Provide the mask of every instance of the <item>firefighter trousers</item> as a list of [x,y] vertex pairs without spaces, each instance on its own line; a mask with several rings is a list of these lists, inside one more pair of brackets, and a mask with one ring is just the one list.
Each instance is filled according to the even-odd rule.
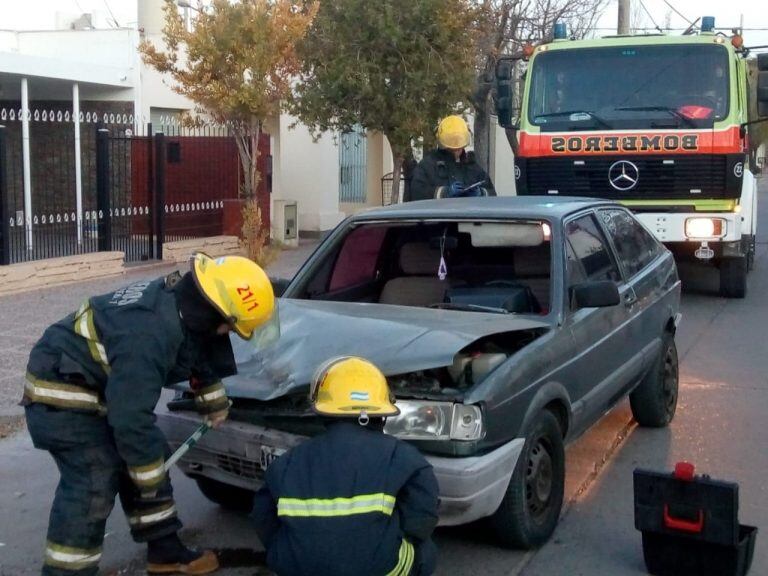
[[35,447],[50,452],[60,472],[60,478],[50,514],[43,572],[44,576],[89,576],[97,574],[107,519],[113,509],[115,497],[119,493],[122,506],[128,519],[132,536],[136,542],[144,542],[172,534],[182,527],[177,517],[170,482],[166,479],[165,485],[151,498],[143,497],[128,476],[126,466],[118,454],[112,433],[105,417],[96,414],[55,408],[37,402],[26,406],[27,425]]

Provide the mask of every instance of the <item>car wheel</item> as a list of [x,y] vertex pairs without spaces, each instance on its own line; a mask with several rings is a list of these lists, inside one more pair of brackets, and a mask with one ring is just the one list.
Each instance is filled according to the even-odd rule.
[[565,456],[561,429],[555,416],[550,411],[542,411],[533,423],[527,435],[523,449],[501,504],[489,521],[500,544],[505,547],[528,549],[538,547],[547,541],[557,525],[563,501],[565,472]]
[[250,512],[253,507],[254,492],[249,490],[227,484],[204,477],[197,477],[195,480],[200,490],[207,499],[229,510],[244,512]]
[[747,287],[747,269],[748,265],[746,257],[735,257],[733,258],[725,258],[720,263],[720,295],[727,298],[745,298]]
[[630,402],[633,415],[638,424],[645,427],[663,427],[668,425],[674,417],[678,399],[679,377],[677,352],[673,334],[666,332],[662,340],[662,349],[656,364],[645,377],[641,383],[630,395]]

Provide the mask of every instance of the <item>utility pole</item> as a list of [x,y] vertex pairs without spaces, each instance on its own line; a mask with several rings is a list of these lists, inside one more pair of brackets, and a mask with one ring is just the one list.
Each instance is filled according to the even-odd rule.
[[617,35],[629,35],[630,31],[630,0],[618,0],[618,12]]

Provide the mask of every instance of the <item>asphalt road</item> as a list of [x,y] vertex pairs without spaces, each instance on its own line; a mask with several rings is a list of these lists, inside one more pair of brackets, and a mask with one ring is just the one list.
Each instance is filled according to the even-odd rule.
[[[768,288],[768,244],[760,242],[756,270],[750,275],[747,299],[727,301],[716,296],[717,274],[703,267],[680,267],[684,282],[683,321],[676,338],[681,362],[681,390],[677,416],[670,429],[642,430],[633,425],[626,402],[614,409],[592,430],[567,449],[566,509],[552,540],[534,554],[503,550],[486,543],[487,536],[479,526],[437,530],[436,538],[440,551],[438,575],[504,575],[633,576],[645,574],[639,535],[633,528],[632,472],[635,467],[670,469],[678,459],[694,461],[699,472],[740,482],[741,522],[761,527],[768,526],[768,452],[764,449],[768,442],[768,303],[761,298]],[[38,574],[50,502],[58,477],[50,456],[33,449],[24,431],[0,441],[0,576]],[[201,497],[193,482],[176,474],[174,480],[179,508],[186,527],[181,535],[190,543],[220,549],[226,566],[220,573],[226,576],[267,574],[251,551],[260,547],[246,517],[221,510]],[[143,548],[131,542],[119,505],[109,520],[102,567],[103,574],[143,574]],[[751,575],[768,574],[768,549],[759,536]],[[15,304],[18,317],[46,314],[45,307],[36,306],[34,297]],[[768,180],[762,188],[760,229],[768,231]],[[48,301],[68,302],[78,287],[45,292]],[[0,300],[0,317],[7,318],[9,302]],[[24,344],[13,345],[21,352]]]

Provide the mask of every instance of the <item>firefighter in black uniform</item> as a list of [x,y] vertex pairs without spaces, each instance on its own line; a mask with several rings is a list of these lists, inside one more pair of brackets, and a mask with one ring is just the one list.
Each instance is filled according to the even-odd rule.
[[400,413],[392,401],[385,377],[372,363],[358,357],[344,357],[329,361],[320,368],[313,381],[310,396],[315,412],[329,418],[326,432],[299,445],[276,460],[266,471],[264,487],[256,494],[253,513],[259,536],[267,551],[267,564],[280,576],[429,576],[435,568],[436,551],[430,537],[437,522],[438,486],[431,466],[415,447],[383,433],[384,418]]
[[154,410],[163,386],[189,379],[198,409],[214,427],[228,416],[229,401],[220,379],[236,372],[228,331],[233,330],[240,336],[249,339],[257,328],[271,326],[277,319],[271,283],[263,270],[250,260],[235,255],[214,259],[198,253],[189,272],[134,284],[114,292],[88,299],[78,310],[48,328],[30,353],[24,399],[28,429],[36,447],[51,452],[61,475],[50,516],[43,571],[46,576],[96,575],[107,521],[118,492],[135,541],[148,542],[148,573],[206,574],[219,567],[215,554],[186,548],[178,538],[179,522],[165,463],[169,450],[161,431],[155,425]]
[[435,198],[438,188],[445,187],[441,197],[451,197],[495,195],[494,187],[488,175],[477,163],[473,153],[468,153],[464,150],[470,141],[469,128],[462,117],[454,115],[445,118],[440,122],[437,132],[438,148],[427,153],[414,170],[406,201],[421,200]]

